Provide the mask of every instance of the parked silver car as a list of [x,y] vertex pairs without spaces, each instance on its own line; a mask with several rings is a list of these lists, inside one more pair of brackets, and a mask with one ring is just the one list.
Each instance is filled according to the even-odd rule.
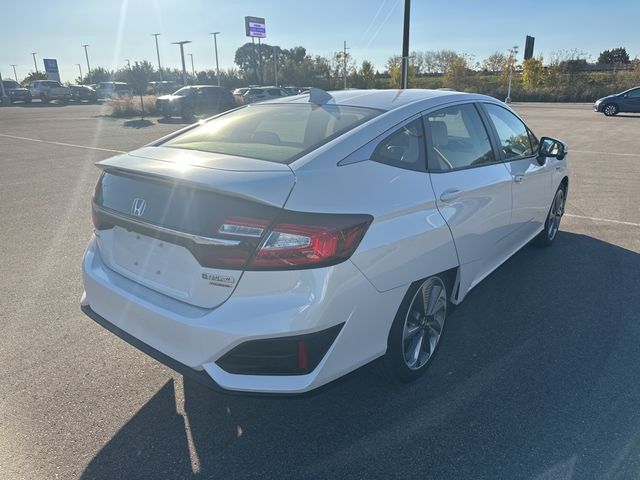
[[71,97],[71,91],[68,87],[61,85],[58,81],[48,80],[35,80],[30,83],[28,88],[31,94],[32,98],[40,99],[44,104],[54,100],[68,101]]

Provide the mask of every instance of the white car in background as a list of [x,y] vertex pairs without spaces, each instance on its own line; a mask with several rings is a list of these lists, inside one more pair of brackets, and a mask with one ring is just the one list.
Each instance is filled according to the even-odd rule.
[[407,382],[423,374],[440,342],[451,303],[458,304],[472,288],[532,239],[545,247],[555,240],[568,191],[567,145],[551,138],[538,139],[509,107],[492,98],[480,95],[426,90],[343,91],[328,93],[312,88],[311,93],[242,107],[189,127],[145,147],[98,163],[102,171],[91,202],[95,232],[82,261],[85,291],[81,303],[86,315],[165,364],[214,388],[244,392],[299,393],[317,388],[383,355],[393,377]]
[[48,103],[53,100],[68,101],[71,97],[71,91],[69,87],[61,85],[58,81],[50,80],[37,80],[30,82],[28,87],[31,94],[32,98],[40,99],[41,102]]

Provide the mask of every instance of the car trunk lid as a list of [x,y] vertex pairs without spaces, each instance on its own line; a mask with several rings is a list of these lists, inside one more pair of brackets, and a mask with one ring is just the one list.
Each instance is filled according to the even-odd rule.
[[[241,277],[244,265],[254,253],[268,224],[274,221],[284,204],[295,182],[294,174],[287,166],[253,159],[159,147],[146,147],[137,151],[100,162],[98,166],[103,170],[94,195],[92,212],[99,248],[104,261],[111,269],[147,287],[184,302],[206,308],[213,308],[225,301],[232,293]],[[252,229],[246,230],[247,218],[261,221]],[[236,229],[235,224],[243,225],[244,230]]]

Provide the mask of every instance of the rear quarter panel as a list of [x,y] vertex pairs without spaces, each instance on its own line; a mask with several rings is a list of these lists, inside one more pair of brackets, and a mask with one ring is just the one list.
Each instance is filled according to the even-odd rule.
[[297,172],[297,182],[286,205],[289,210],[330,213],[361,213],[373,215],[374,220],[351,260],[379,292],[410,284],[414,281],[458,266],[458,259],[449,229],[436,207],[436,200],[426,172],[411,171],[366,160],[351,164]]

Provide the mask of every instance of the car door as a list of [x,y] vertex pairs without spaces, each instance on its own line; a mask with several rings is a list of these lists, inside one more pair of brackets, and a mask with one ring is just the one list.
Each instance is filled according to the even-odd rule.
[[640,87],[630,91],[625,95],[624,100],[624,108],[621,108],[621,111],[628,112],[640,112]]
[[499,105],[491,103],[481,103],[485,111],[499,143],[500,153],[512,180],[511,186],[513,201],[513,206],[511,220],[515,242],[521,245],[531,239],[541,228],[544,223],[553,197],[552,180],[555,169],[553,160],[547,159],[541,165],[537,157],[537,140],[530,132],[522,120],[509,110]]
[[498,156],[495,145],[476,105],[471,102],[451,106],[425,114],[424,118],[427,135],[430,178],[439,210],[451,230],[460,262],[460,286],[458,300],[471,288],[507,258],[505,244],[509,243],[510,225],[512,205],[511,176]]

